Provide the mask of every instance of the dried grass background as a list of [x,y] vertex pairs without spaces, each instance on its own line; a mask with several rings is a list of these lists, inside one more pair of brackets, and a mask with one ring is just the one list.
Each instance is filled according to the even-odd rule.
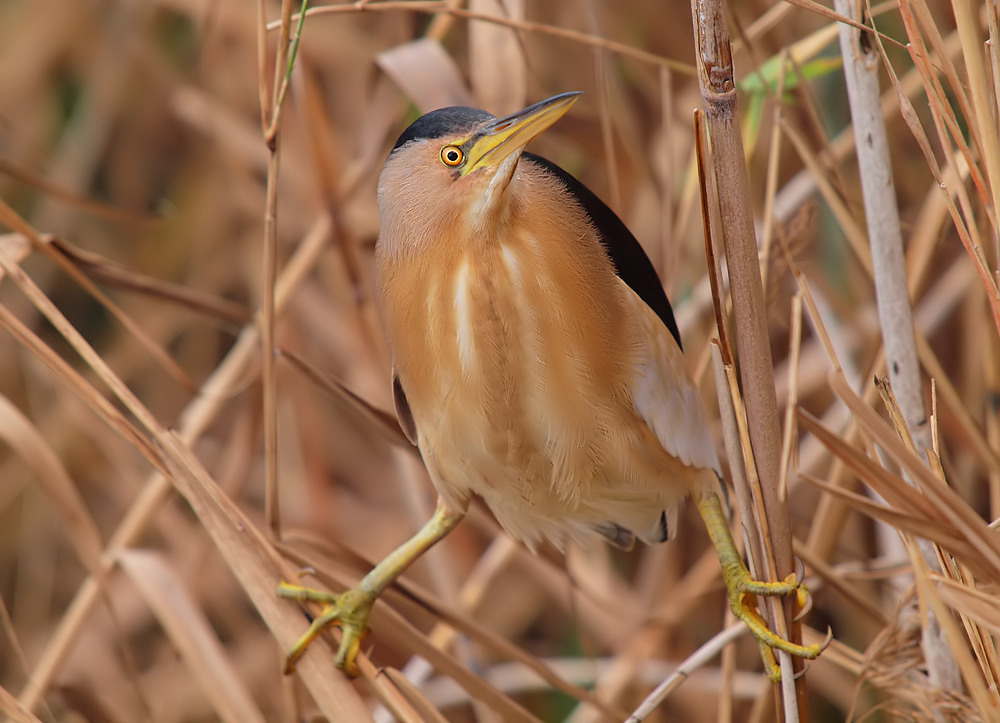
[[[0,713],[14,720],[164,721],[343,720],[601,720],[622,718],[726,623],[718,564],[691,510],[675,543],[621,554],[601,548],[533,556],[507,539],[481,506],[377,606],[359,681],[347,682],[332,667],[329,647],[314,644],[291,679],[281,676],[282,653],[309,624],[298,605],[274,598],[275,583],[308,568],[334,590],[351,584],[428,517],[434,496],[417,457],[391,426],[387,357],[373,302],[372,251],[378,228],[374,191],[382,160],[399,132],[423,110],[463,100],[501,114],[567,89],[587,92],[571,113],[532,146],[580,177],[619,213],[648,250],[675,304],[690,365],[715,410],[708,350],[715,330],[692,153],[691,109],[700,106],[687,5],[647,1],[362,2],[307,19],[283,108],[277,156],[265,145],[260,107],[271,95],[278,31],[267,34],[263,83],[258,76],[258,14],[253,2],[13,0],[0,7],[0,268]],[[1000,351],[997,310],[997,3],[906,0],[872,8],[898,88],[883,69],[882,89],[922,365],[939,464],[925,467],[894,431],[872,376],[884,373],[860,189],[833,21],[810,5],[752,2],[733,3],[748,160],[759,222],[779,405],[791,409],[788,509],[812,597],[805,642],[832,628],[834,642],[805,677],[812,719],[997,719],[1000,544],[988,522],[1000,516]],[[736,657],[709,656],[648,720],[770,720],[776,715],[753,642],[741,636]],[[945,691],[928,683],[919,642],[920,617],[932,609],[941,618],[963,684]],[[274,289],[274,380],[263,385],[258,310]],[[267,185],[276,178],[276,285],[267,284]],[[909,543],[914,532],[942,545],[943,573],[930,572]],[[784,53],[794,62],[767,77],[785,92],[754,83],[752,71]],[[278,454],[265,454],[265,399],[274,395]],[[275,461],[279,505],[267,503],[265,459]],[[274,2],[263,4],[266,21],[281,19]]]

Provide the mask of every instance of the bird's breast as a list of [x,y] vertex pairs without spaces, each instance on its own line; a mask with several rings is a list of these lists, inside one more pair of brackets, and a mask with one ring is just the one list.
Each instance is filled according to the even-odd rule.
[[620,295],[614,271],[596,240],[511,233],[495,239],[472,239],[464,244],[431,246],[425,251],[400,260],[380,259],[379,274],[382,308],[395,364],[421,436],[440,446],[445,438],[471,446],[482,445],[491,455],[513,463],[543,451],[554,439],[566,437],[582,446],[585,442],[580,422],[625,393],[628,361],[628,325],[620,309]]

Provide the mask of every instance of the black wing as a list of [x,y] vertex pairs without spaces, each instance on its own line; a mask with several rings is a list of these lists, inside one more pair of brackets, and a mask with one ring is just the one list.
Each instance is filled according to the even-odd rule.
[[656,271],[641,245],[617,215],[597,196],[582,183],[559,166],[544,158],[525,152],[521,157],[545,169],[562,181],[590,217],[600,236],[600,240],[613,264],[619,277],[655,312],[681,348],[679,331],[669,302]]

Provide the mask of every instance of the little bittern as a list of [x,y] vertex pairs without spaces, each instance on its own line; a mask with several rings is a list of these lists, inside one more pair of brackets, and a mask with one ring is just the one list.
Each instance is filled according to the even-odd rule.
[[799,593],[796,576],[777,583],[752,579],[732,539],[719,494],[719,466],[700,397],[686,370],[672,310],[651,262],[621,220],[583,184],[549,161],[523,151],[526,144],[569,110],[579,94],[566,92],[499,120],[485,111],[459,106],[425,114],[400,135],[384,166],[377,191],[381,230],[376,248],[377,282],[381,313],[393,360],[392,386],[398,420],[409,439],[418,447],[440,498],[433,518],[411,539],[373,569],[356,587],[340,596],[285,584],[278,590],[284,597],[325,602],[327,607],[288,656],[289,669],[321,630],[334,623],[344,631],[336,663],[350,673],[375,598],[421,554],[458,524],[472,495],[481,496],[505,530],[533,549],[545,538],[561,549],[570,540],[586,543],[597,535],[626,548],[638,537],[649,544],[667,540],[677,531],[678,502],[688,494],[694,495],[720,559],[732,607],[764,646],[813,659],[821,649],[793,644],[770,631],[748,596]]

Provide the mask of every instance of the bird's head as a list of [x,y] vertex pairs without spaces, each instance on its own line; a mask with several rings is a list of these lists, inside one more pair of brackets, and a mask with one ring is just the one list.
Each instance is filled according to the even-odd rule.
[[580,94],[569,92],[541,101],[511,115],[499,119],[483,110],[466,107],[453,107],[432,111],[412,123],[398,139],[386,162],[379,181],[378,200],[381,225],[381,244],[394,247],[383,251],[400,251],[440,237],[442,233],[458,229],[475,233],[488,232],[490,223],[496,223],[505,207],[505,194],[514,176],[525,145],[568,111]]

